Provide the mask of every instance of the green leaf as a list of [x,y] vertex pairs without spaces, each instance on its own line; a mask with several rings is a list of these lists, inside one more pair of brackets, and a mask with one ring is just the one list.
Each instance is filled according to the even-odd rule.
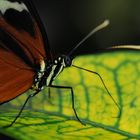
[[[113,52],[97,55],[87,55],[78,57],[73,61],[74,65],[77,65],[81,67],[95,71],[99,73],[103,79],[107,87],[111,94],[122,110],[122,115],[118,118],[119,110],[110,97],[107,93],[101,81],[97,75],[72,67],[65,69],[54,82],[55,85],[68,86],[73,87],[74,93],[74,98],[76,111],[81,121],[87,125],[83,125],[77,121],[72,107],[71,92],[67,89],[56,89],[52,88],[50,98],[48,94],[48,89],[46,88],[40,93],[35,97],[29,101],[26,107],[21,116],[13,126],[9,128],[0,128],[0,133],[10,136],[18,140],[28,140],[32,139],[36,140],[40,139],[43,140],[50,139],[85,140],[94,139],[99,140],[101,139],[106,140],[113,139],[117,140],[132,139],[140,139],[140,85],[140,56],[138,51],[125,51],[121,52]],[[0,106],[0,125],[1,127],[9,124],[13,120],[23,104],[28,95],[33,92],[29,90],[29,92],[22,95],[8,103]]]

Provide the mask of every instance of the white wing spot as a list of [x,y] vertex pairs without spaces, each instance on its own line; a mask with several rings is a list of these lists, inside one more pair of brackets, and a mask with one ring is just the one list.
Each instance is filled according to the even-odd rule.
[[28,11],[28,10],[25,4],[24,3],[12,2],[5,0],[0,0],[0,12],[1,10],[2,14],[6,14],[4,13],[9,9],[14,9],[20,12],[22,12],[24,10]]

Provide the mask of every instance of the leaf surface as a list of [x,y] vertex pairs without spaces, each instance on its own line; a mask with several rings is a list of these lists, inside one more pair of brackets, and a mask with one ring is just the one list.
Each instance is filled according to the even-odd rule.
[[[90,55],[80,56],[73,60],[73,64],[99,73],[103,79],[108,89],[113,97],[120,107],[122,111],[121,115],[118,119],[119,110],[110,97],[107,93],[101,81],[97,75],[72,67],[65,69],[54,82],[55,85],[68,86],[72,87],[74,92],[74,100],[76,111],[80,119],[85,125],[81,125],[81,123],[77,121],[74,112],[72,108],[71,92],[67,89],[57,89],[51,88],[51,93],[49,98],[48,92],[48,88],[46,88],[40,93],[35,97],[29,101],[26,107],[21,116],[17,121],[12,127],[5,129],[0,127],[0,133],[10,136],[18,140],[28,140],[32,139],[36,140],[40,139],[42,140],[51,139],[56,140],[54,139],[80,140],[99,140],[103,139],[106,140],[113,139],[117,140],[140,139],[140,70],[140,56],[138,51],[121,51],[117,52],[113,52],[102,54],[94,55]],[[14,118],[20,109],[20,108],[29,94],[30,94],[34,91],[30,91],[15,99],[10,102],[0,106],[0,125],[1,127],[9,124]]]

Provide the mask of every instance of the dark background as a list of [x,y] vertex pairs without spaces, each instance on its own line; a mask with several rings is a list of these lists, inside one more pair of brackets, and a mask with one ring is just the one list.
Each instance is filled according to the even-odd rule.
[[35,4],[44,23],[45,23],[49,41],[51,46],[56,54],[60,54],[64,53],[66,54],[85,36],[95,27],[106,19],[110,19],[110,25],[106,28],[98,32],[85,42],[75,53],[94,53],[95,48],[102,48],[115,45],[130,44],[140,44],[140,1],[136,0],[33,0]]

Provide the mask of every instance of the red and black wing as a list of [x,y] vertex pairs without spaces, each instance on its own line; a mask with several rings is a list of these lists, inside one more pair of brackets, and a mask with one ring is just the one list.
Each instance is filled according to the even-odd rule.
[[40,62],[42,59],[51,60],[51,55],[49,46],[48,46],[46,33],[37,12],[32,3],[31,0],[0,0],[0,104],[1,104],[10,100],[18,96],[29,89],[32,86],[35,74],[40,65]]

